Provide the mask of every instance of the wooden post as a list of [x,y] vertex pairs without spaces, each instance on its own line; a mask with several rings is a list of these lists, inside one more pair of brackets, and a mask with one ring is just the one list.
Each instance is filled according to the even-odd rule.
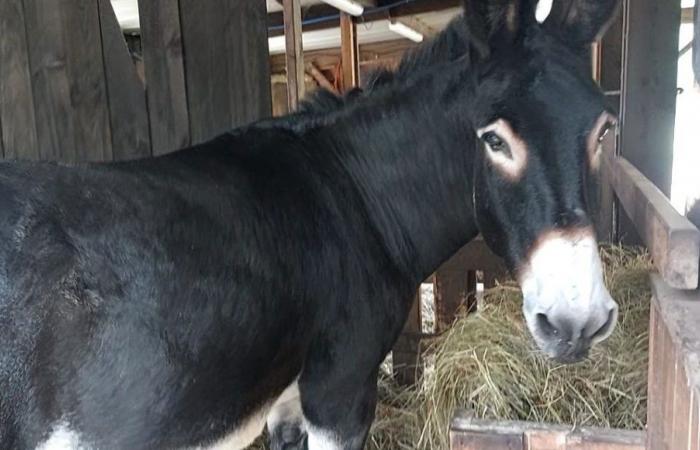
[[354,17],[341,11],[340,16],[341,40],[341,60],[343,83],[342,87],[344,91],[348,90],[359,85],[359,50],[357,36],[356,23]]
[[420,287],[415,298],[402,334],[399,338],[394,346],[392,353],[392,357],[393,373],[396,380],[400,385],[407,386],[415,385],[422,375],[422,368],[420,358],[420,338],[422,330],[421,303]]
[[[624,22],[625,38],[623,50],[624,71],[623,76],[621,110],[621,153],[665,194],[670,196],[673,155],[677,77],[677,58],[681,7],[680,2],[660,2],[656,0],[625,0],[624,5]],[[632,242],[639,241],[628,219],[621,219],[620,230],[622,237],[629,236]]]
[[293,111],[297,109],[300,100],[303,98],[305,85],[304,78],[304,68],[303,53],[302,34],[301,11],[300,0],[283,0],[284,28],[285,32],[286,54],[287,82],[288,100],[289,110]]

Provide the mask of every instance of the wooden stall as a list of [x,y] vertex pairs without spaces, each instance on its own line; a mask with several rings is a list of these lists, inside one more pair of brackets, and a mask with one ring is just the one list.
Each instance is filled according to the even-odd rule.
[[0,156],[10,159],[81,161],[125,160],[168,152],[205,140],[231,128],[270,113],[270,92],[267,40],[267,17],[264,3],[256,0],[235,1],[154,0],[140,2],[142,43],[145,68],[145,81],[139,76],[109,0],[2,0],[0,7]]

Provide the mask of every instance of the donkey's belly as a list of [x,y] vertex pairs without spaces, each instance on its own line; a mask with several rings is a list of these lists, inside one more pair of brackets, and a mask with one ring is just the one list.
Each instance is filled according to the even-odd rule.
[[[213,444],[195,447],[196,450],[242,450],[246,448],[262,433],[270,407],[266,406],[243,420],[231,432],[221,439]],[[79,431],[74,430],[65,422],[60,422],[53,425],[47,439],[40,443],[35,450],[98,450],[100,449],[83,440]]]

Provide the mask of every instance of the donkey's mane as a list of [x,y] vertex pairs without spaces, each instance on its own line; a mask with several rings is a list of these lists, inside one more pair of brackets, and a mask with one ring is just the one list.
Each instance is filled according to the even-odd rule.
[[300,106],[300,112],[308,114],[322,114],[339,110],[355,99],[369,93],[382,89],[388,89],[402,85],[423,72],[438,65],[451,62],[465,56],[471,58],[475,51],[471,46],[466,23],[461,15],[450,22],[446,29],[428,41],[409,51],[402,59],[395,70],[379,69],[371,73],[361,88],[356,88],[343,95],[339,95],[325,89],[319,89],[305,99]]

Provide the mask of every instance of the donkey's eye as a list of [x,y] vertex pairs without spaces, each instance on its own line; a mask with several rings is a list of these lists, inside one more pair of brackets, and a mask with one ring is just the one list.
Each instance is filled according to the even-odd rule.
[[492,151],[497,152],[501,152],[507,150],[505,142],[494,132],[490,131],[483,134],[481,138],[488,145]]

